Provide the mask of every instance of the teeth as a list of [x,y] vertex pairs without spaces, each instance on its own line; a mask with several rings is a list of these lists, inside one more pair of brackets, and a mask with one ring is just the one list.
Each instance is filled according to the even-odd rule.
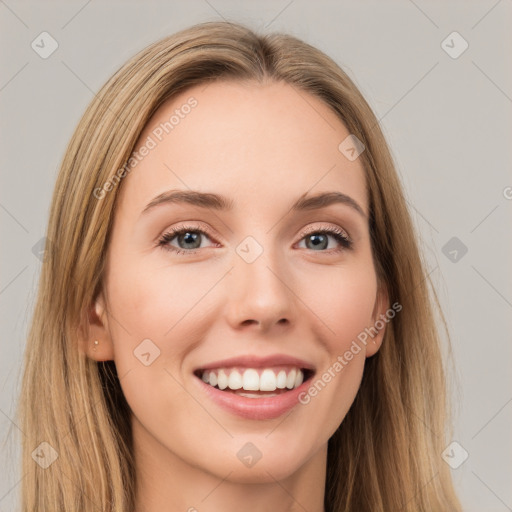
[[219,370],[218,375],[218,385],[219,389],[224,390],[228,385],[228,377],[224,371],[223,370]]
[[283,370],[282,370],[278,373],[276,381],[276,387],[279,389],[284,389],[286,386],[287,376],[285,371]]
[[259,386],[260,382],[259,376],[256,370],[252,369],[249,369],[244,372],[243,377],[243,389],[246,390],[257,391],[261,388]]
[[[303,371],[298,368],[293,368],[289,370],[280,369],[275,371],[269,368],[258,371],[258,370],[249,368],[242,372],[235,369],[230,370],[224,368],[216,370],[207,370],[203,371],[201,378],[204,382],[222,390],[228,388],[232,390],[253,391],[261,391],[270,392],[279,389],[293,389],[301,385],[304,379]],[[249,396],[247,394],[240,392],[240,396]],[[254,394],[249,394],[252,396],[259,396]],[[275,396],[273,395],[264,395],[267,396]]]
[[[289,389],[293,389],[295,384],[296,374],[296,373],[295,369],[292,369],[288,375],[287,378],[286,383],[286,387]],[[210,383],[211,385],[211,381],[210,379]]]
[[269,369],[265,369],[260,378],[259,389],[262,391],[274,391],[276,388],[276,376],[274,372]]
[[236,370],[235,370],[230,373],[228,383],[228,387],[233,390],[237,390],[243,387],[243,380],[241,374]]

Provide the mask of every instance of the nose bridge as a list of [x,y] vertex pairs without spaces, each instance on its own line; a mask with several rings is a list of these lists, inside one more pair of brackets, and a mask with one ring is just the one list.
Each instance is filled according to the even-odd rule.
[[289,322],[293,320],[294,296],[291,290],[291,274],[286,267],[286,262],[278,247],[273,247],[270,243],[271,236],[267,236],[262,244],[252,237],[247,237],[236,247],[234,264],[228,283],[229,295],[228,302],[230,306],[228,309],[231,322],[238,325],[252,321],[267,326],[286,320]]

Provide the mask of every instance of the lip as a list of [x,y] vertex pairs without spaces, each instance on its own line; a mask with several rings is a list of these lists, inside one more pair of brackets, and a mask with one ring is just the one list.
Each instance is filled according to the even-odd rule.
[[246,419],[259,420],[265,420],[277,418],[284,414],[300,403],[298,398],[301,393],[306,391],[310,384],[311,376],[298,387],[275,396],[266,398],[251,398],[243,397],[233,393],[223,391],[205,383],[195,375],[194,379],[200,387],[201,391],[206,394],[208,398],[225,410],[238,416]]
[[[282,354],[278,354],[263,357],[257,356],[242,356],[216,361],[197,368],[194,372],[194,380],[207,398],[228,412],[246,419],[257,420],[268,420],[278,418],[300,403],[298,399],[299,395],[307,390],[315,373],[315,368],[312,364],[298,358]],[[220,368],[238,367],[255,368],[269,368],[288,365],[308,370],[311,375],[298,387],[275,396],[266,398],[249,398],[240,396],[234,393],[223,391],[203,382],[197,374],[200,370],[208,370]]]

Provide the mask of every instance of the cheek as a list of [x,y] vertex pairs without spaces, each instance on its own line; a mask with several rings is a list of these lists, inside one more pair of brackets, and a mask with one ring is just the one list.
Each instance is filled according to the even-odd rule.
[[372,324],[372,316],[375,304],[377,289],[376,276],[372,265],[359,264],[333,269],[324,269],[314,275],[309,275],[307,281],[302,282],[304,302],[312,305],[311,309],[327,329],[323,331],[327,333],[323,338],[331,355],[336,355],[345,350],[348,345],[366,328]]
[[322,325],[321,330],[324,334],[321,338],[325,349],[325,357],[319,370],[306,394],[302,398],[302,403],[314,410],[313,416],[321,418],[323,427],[332,434],[346,415],[358,391],[364,368],[366,357],[365,344],[360,342],[359,336],[371,325],[377,290],[377,280],[369,252],[367,257],[360,257],[358,261],[335,268],[324,268],[315,273],[307,282],[314,282],[316,287],[303,287],[304,302],[312,305],[311,309],[316,315]]
[[[137,417],[157,416],[170,408],[166,401],[174,397],[174,403],[179,389],[167,371],[174,375],[181,359],[180,352],[185,350],[186,336],[173,336],[181,325],[180,319],[184,314],[184,305],[189,301],[185,296],[191,292],[179,279],[179,273],[175,271],[176,285],[171,287],[162,278],[161,272],[149,271],[140,265],[131,265],[129,259],[120,259],[115,268],[110,267],[107,281],[109,305],[109,325],[114,351],[114,359],[123,392],[132,410]],[[172,335],[173,343],[164,343]],[[169,418],[158,418],[163,421]]]
[[148,429],[158,425],[166,429],[166,436],[181,438],[184,434],[180,429],[180,423],[171,421],[176,414],[199,413],[191,403],[190,397],[178,382],[182,381],[181,366],[184,356],[191,348],[190,341],[196,327],[191,312],[212,284],[207,282],[194,280],[194,272],[184,272],[178,265],[174,268],[136,264],[128,259],[118,261],[116,268],[110,268],[108,279],[110,311],[110,329],[115,350],[114,358],[123,393],[135,417]]
[[[118,335],[114,341],[118,345],[120,340],[130,339],[136,344],[147,338],[152,339],[157,345],[164,346],[164,341],[170,337],[175,338],[174,334],[191,321],[190,313],[197,308],[198,304],[219,277],[212,274],[199,278],[196,273],[184,270],[178,265],[173,268],[158,266],[132,264],[128,261],[124,266],[124,270],[116,269],[111,272],[109,283],[110,290],[109,297],[115,330]],[[179,338],[173,342],[173,348],[179,351]],[[125,340],[121,342],[125,346]]]
[[376,283],[368,276],[362,276],[363,278],[357,281],[344,282],[341,288],[333,299],[333,313],[335,316],[335,321],[333,329],[336,334],[334,335],[333,342],[339,350],[343,349],[346,345],[356,339],[364,329],[371,325],[373,308],[374,308],[376,295]]
[[219,279],[218,272],[185,271],[183,266],[177,265],[173,267],[152,264],[143,265],[126,258],[119,260],[116,268],[110,268],[108,280],[111,319],[110,326],[114,348],[114,359],[126,399],[136,416],[141,418],[153,416],[157,410],[166,417],[159,418],[165,425],[169,419],[163,412],[184,410],[191,405],[178,381],[183,382],[183,362],[198,340],[204,339],[211,323],[202,320],[205,297]]

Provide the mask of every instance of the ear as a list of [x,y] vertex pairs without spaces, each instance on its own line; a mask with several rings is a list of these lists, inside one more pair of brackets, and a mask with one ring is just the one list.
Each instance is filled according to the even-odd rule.
[[386,313],[389,309],[389,298],[387,290],[384,285],[380,285],[379,284],[374,309],[372,315],[372,327],[369,329],[372,333],[372,339],[366,344],[366,357],[371,357],[380,349],[386,330],[386,326],[389,321],[389,319]]
[[84,313],[84,319],[82,324],[79,329],[79,349],[90,358],[97,361],[105,361],[114,359],[114,349],[108,324],[108,317],[105,299],[101,291],[96,300]]

